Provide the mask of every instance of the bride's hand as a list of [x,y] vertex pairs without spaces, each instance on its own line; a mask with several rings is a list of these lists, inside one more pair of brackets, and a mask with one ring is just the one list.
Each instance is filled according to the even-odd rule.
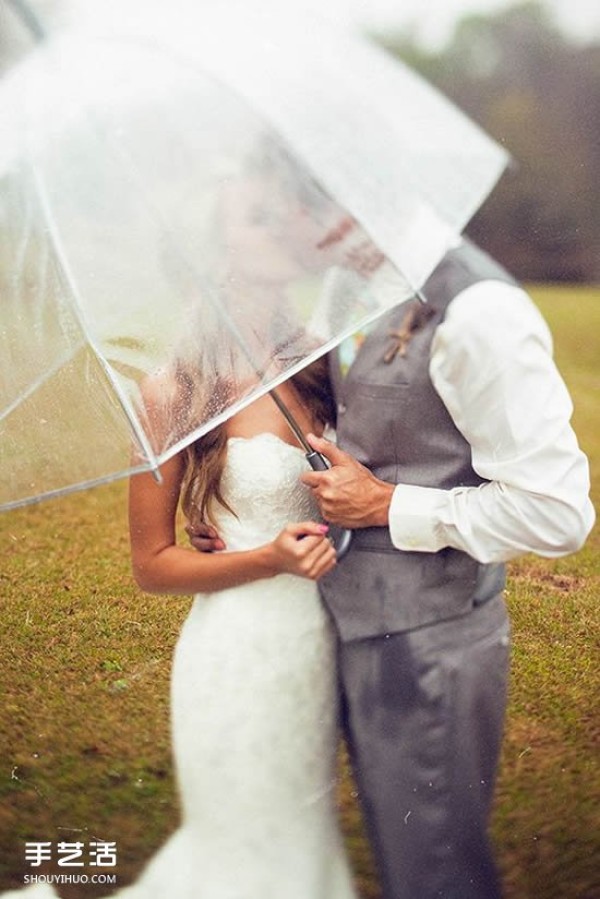
[[311,521],[288,524],[271,544],[271,548],[274,555],[274,564],[279,573],[291,573],[314,580],[318,580],[336,565],[336,552],[333,545],[326,535],[328,526]]

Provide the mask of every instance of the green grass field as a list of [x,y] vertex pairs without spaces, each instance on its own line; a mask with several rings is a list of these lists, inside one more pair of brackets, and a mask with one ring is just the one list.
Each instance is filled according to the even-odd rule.
[[[144,596],[133,586],[129,568],[124,483],[117,484],[0,516],[0,535],[4,548],[0,584],[2,631],[0,650],[0,889],[22,886],[25,873],[93,873],[93,869],[29,868],[24,856],[24,841],[117,841],[117,873],[119,887],[130,881],[178,823],[178,813],[172,773],[168,727],[168,695],[171,654],[190,600]],[[511,566],[507,593],[513,620],[514,654],[510,707],[493,827],[508,899],[598,899],[600,892],[599,654],[600,540],[598,527],[581,553],[555,562],[526,557]],[[600,290],[561,288],[531,289],[554,333],[557,359],[575,401],[574,426],[591,461],[596,505],[600,505]],[[361,826],[353,788],[342,753],[339,798],[344,830],[364,898],[379,896]],[[62,895],[75,898],[106,895],[111,888],[90,885],[61,887]]]

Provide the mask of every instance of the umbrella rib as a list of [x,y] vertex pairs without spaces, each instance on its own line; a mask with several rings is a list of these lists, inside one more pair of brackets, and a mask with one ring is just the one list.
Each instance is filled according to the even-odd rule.
[[128,468],[124,471],[109,474],[104,476],[88,479],[33,495],[2,503],[1,511],[6,512],[32,505],[51,499],[63,497],[79,491],[84,488],[92,488],[102,486],[133,475],[151,470],[148,465],[139,465],[134,467]]
[[75,303],[76,312],[79,323],[88,345],[91,349],[105,374],[115,393],[116,398],[143,452],[148,460],[150,469],[158,481],[162,480],[159,470],[159,463],[147,437],[137,418],[131,402],[123,390],[109,364],[96,344],[87,324],[76,282],[65,254],[56,223],[49,204],[46,189],[35,162],[32,166],[37,193],[48,228],[49,234]]
[[[74,353],[72,352],[60,358],[49,370],[48,370],[41,375],[28,385],[22,393],[6,407],[0,412],[0,421],[2,421],[15,411],[21,404],[31,396],[56,374],[57,374],[66,362],[73,358]],[[74,348],[77,350],[82,348],[86,345],[82,342],[79,347]]]

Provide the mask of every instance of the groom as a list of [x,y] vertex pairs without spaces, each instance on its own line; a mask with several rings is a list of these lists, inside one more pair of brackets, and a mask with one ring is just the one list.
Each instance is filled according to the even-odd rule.
[[326,472],[307,472],[302,479],[313,491],[325,520],[354,530],[349,555],[318,583],[339,631],[339,668],[345,732],[385,899],[498,899],[500,891],[487,831],[505,711],[510,631],[503,599],[504,561],[526,551],[552,557],[579,549],[593,524],[588,468],[569,423],[571,404],[563,382],[553,364],[548,330],[528,297],[495,262],[466,242],[447,254],[423,289],[428,305],[404,304],[387,315],[365,339],[345,378],[341,375],[337,353],[331,353],[331,374],[338,405],[337,446],[312,436],[311,443],[333,466]]

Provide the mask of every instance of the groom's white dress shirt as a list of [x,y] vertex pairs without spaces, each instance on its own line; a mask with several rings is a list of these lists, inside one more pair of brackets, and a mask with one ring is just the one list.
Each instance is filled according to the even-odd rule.
[[415,551],[436,551],[448,546],[464,551],[481,562],[504,561],[530,551],[549,558],[578,550],[591,529],[595,516],[589,496],[589,467],[570,424],[573,404],[552,358],[552,338],[544,320],[527,294],[518,287],[495,281],[483,281],[466,289],[453,300],[433,339],[430,366],[432,382],[457,427],[471,446],[473,469],[489,483],[446,490],[399,484],[395,489],[389,514],[390,535],[397,549]]

